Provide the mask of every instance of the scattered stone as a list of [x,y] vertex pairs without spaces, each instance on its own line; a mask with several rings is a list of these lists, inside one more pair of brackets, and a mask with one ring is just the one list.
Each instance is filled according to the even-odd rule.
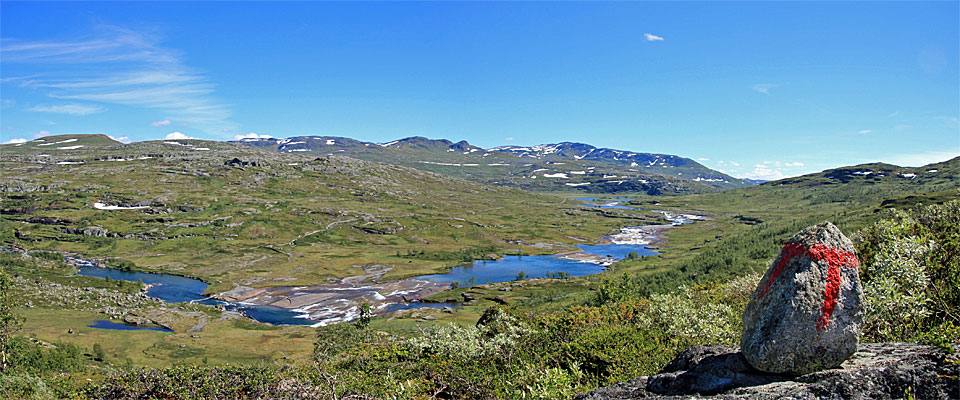
[[243,166],[251,166],[255,167],[259,166],[259,163],[254,161],[255,162],[250,162],[241,160],[238,158],[234,158],[232,159],[224,162],[224,165],[229,166],[236,166],[234,167]]
[[502,296],[497,296],[495,297],[489,297],[485,298],[485,299],[501,305],[508,305],[509,301],[506,298]]
[[936,347],[909,343],[873,343],[860,345],[858,351],[838,368],[796,376],[768,373],[752,369],[736,347],[718,346],[697,346],[682,352],[656,375],[641,377],[576,396],[578,400],[678,399],[705,398],[722,400],[733,399],[816,399],[828,398],[845,399],[878,399],[905,398],[908,393],[918,399],[960,399],[960,385],[957,380],[960,373],[960,364],[943,350]]
[[745,359],[756,369],[767,372],[800,375],[837,366],[856,352],[863,316],[862,308],[863,294],[858,272],[859,263],[853,244],[832,223],[827,222],[804,229],[789,240],[759,283],[744,312],[741,345]]
[[37,217],[32,217],[27,220],[28,223],[48,225],[68,225],[72,223],[72,221],[55,217],[35,216]]
[[147,318],[131,314],[127,314],[123,316],[123,321],[128,324],[135,325],[144,325],[151,324],[154,322]]
[[102,237],[106,237],[108,232],[106,229],[99,227],[88,227],[82,231],[82,234],[86,236]]
[[655,393],[670,395],[696,394],[713,395],[736,387],[759,386],[788,379],[784,375],[766,374],[760,373],[749,365],[741,352],[729,347],[721,346],[695,346],[682,352],[656,375],[649,378],[646,388]]

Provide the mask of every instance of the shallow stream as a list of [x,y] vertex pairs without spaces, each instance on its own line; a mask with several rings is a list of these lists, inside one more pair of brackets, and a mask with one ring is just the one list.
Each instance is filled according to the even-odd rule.
[[[147,285],[146,295],[172,303],[191,302],[222,307],[227,310],[240,312],[258,321],[278,325],[322,325],[356,318],[359,312],[357,305],[371,298],[378,301],[373,312],[379,315],[407,309],[457,307],[456,303],[429,303],[417,301],[418,297],[402,295],[398,290],[388,291],[383,289],[401,284],[413,289],[408,293],[418,293],[424,287],[444,286],[456,282],[462,287],[474,284],[485,284],[509,281],[521,278],[538,278],[562,274],[572,277],[589,275],[601,272],[610,264],[634,252],[641,257],[659,254],[642,244],[579,245],[580,252],[557,255],[508,255],[497,261],[476,261],[469,265],[453,268],[447,273],[426,275],[395,281],[349,285],[321,285],[310,287],[271,288],[267,295],[250,296],[251,301],[225,301],[202,295],[209,285],[200,280],[168,274],[124,271],[107,268],[97,263],[84,259],[68,257],[68,261],[77,267],[80,275],[141,282]],[[316,296],[305,305],[287,306],[287,301],[291,302],[304,295]],[[364,298],[344,298],[344,293],[355,292]],[[334,299],[330,292],[342,296]],[[279,304],[287,307],[279,307],[265,304]],[[102,324],[98,327],[113,329]]]

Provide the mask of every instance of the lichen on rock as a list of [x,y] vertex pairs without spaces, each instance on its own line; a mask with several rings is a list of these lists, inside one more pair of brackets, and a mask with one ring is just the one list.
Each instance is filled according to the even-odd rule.
[[852,242],[831,223],[827,222],[804,229],[786,243],[757,286],[744,312],[741,346],[745,359],[756,369],[767,372],[800,375],[838,366],[856,352],[863,318],[863,292],[858,272],[859,264]]

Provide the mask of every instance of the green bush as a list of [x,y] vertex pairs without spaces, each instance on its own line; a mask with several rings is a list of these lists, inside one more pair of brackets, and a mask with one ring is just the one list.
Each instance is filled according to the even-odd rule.
[[864,338],[873,341],[918,341],[937,344],[955,343],[960,342],[957,326],[960,326],[960,255],[960,201],[954,200],[941,205],[922,206],[910,211],[891,210],[878,221],[857,234],[857,247],[862,261],[861,276],[864,285],[865,309]]
[[104,399],[131,399],[138,398],[161,399],[169,398],[184,399],[223,399],[254,398],[296,398],[305,390],[316,391],[295,383],[286,381],[278,368],[270,366],[235,366],[219,367],[197,366],[178,366],[164,369],[141,369],[127,370],[109,377],[84,389],[82,395],[89,398]]
[[75,372],[83,370],[86,360],[79,347],[68,343],[58,343],[46,346],[36,344],[21,336],[15,336],[11,342],[11,365],[7,372],[15,374],[21,374],[40,375],[52,373]]

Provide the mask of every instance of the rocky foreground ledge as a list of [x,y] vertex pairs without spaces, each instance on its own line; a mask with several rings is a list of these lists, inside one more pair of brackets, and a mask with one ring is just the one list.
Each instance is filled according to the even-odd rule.
[[696,346],[682,352],[656,375],[642,377],[603,388],[578,396],[577,400],[620,399],[676,399],[699,398],[724,399],[880,399],[903,398],[930,399],[960,399],[960,366],[955,355],[950,355],[937,347],[908,343],[860,344],[856,353],[839,367],[798,376],[764,373],[751,368],[737,347],[719,346]]

